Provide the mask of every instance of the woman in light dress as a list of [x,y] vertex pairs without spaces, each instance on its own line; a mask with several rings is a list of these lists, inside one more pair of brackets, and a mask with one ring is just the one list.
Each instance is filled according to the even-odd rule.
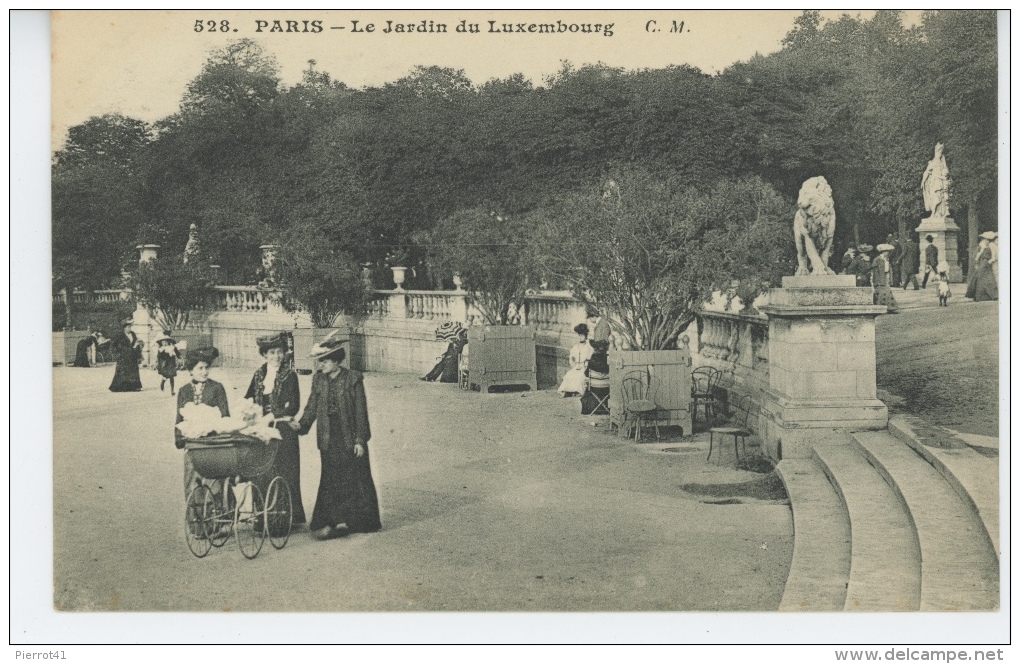
[[583,393],[585,389],[584,376],[585,363],[590,359],[593,348],[588,342],[588,336],[589,328],[584,322],[574,327],[574,331],[578,336],[578,342],[571,348],[569,357],[570,367],[557,391],[561,397],[565,397]]

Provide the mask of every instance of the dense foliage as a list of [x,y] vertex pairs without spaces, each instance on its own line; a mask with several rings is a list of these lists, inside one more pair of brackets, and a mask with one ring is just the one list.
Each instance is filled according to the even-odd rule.
[[[625,165],[639,167],[663,187],[664,202],[685,196],[695,208],[726,196],[732,201],[754,176],[791,202],[804,179],[822,174],[833,187],[837,216],[836,257],[854,238],[875,243],[892,231],[912,229],[924,215],[919,182],[935,143],[942,141],[953,177],[953,216],[995,229],[997,63],[996,18],[993,11],[932,11],[915,27],[904,27],[897,13],[882,11],[867,20],[848,17],[823,23],[815,12],[804,12],[779,52],[736,64],[714,77],[687,66],[629,72],[602,65],[571,66],[537,83],[518,75],[474,85],[461,71],[425,65],[382,87],[353,90],[341,82],[344,72],[321,72],[311,60],[300,84],[281,86],[274,57],[247,39],[212,54],[185,93],[178,113],[151,126],[119,115],[93,118],[72,130],[53,164],[54,288],[99,286],[113,282],[137,243],[157,243],[172,254],[184,246],[191,223],[198,225],[207,259],[222,266],[220,283],[255,283],[261,243],[285,243],[302,234],[328,239],[347,267],[329,279],[360,279],[356,264],[384,265],[386,254],[406,256],[410,266],[446,264],[434,283],[447,279],[454,259],[466,275],[480,255],[456,252],[448,225],[475,228],[482,215],[497,209],[510,226],[492,232],[517,245],[518,223],[573,200],[584,209],[587,193]],[[652,222],[631,212],[621,223]],[[662,258],[674,270],[676,258]]]
[[525,293],[529,287],[537,287],[539,253],[533,242],[533,221],[520,216],[505,217],[495,212],[478,207],[456,213],[440,221],[431,235],[431,252],[433,269],[452,274],[457,272],[463,280],[465,290],[471,293],[474,303],[488,324],[507,324],[509,311],[523,311]]
[[739,280],[746,303],[792,268],[793,248],[789,241],[787,223],[793,209],[769,186],[756,177],[737,181],[721,180],[706,191],[662,181],[641,170],[629,169],[610,178],[603,187],[569,197],[543,215],[544,243],[550,257],[548,268],[574,288],[575,296],[607,315],[613,330],[624,343],[634,349],[655,350],[674,347],[678,335],[693,319],[702,303],[710,299],[714,291],[728,291],[733,281]]
[[156,324],[170,333],[188,328],[191,312],[205,306],[214,284],[214,274],[207,262],[193,260],[185,261],[181,255],[148,260],[139,264],[130,277],[129,283],[139,304],[143,306]]

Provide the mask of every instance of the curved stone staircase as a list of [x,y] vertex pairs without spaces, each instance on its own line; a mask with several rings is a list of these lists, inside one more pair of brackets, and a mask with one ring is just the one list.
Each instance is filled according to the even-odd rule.
[[785,459],[776,466],[791,498],[795,533],[793,561],[779,610],[800,611],[913,611],[996,610],[999,604],[998,460],[982,454],[949,433],[908,418],[893,417],[887,431],[835,433],[814,447],[814,459]]

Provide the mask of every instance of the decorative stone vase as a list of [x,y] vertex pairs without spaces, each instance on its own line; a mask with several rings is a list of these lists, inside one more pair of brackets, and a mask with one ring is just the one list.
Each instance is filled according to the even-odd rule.
[[361,277],[364,284],[370,289],[372,288],[372,276],[371,272],[372,264],[368,262],[360,263],[361,271]]
[[464,290],[463,287],[463,278],[459,272],[455,272],[452,277],[454,286],[455,286],[455,290],[459,292]]
[[140,253],[139,264],[149,261],[154,260],[158,257],[158,251],[161,245],[155,244],[144,244],[136,246],[136,248]]
[[393,274],[393,279],[395,286],[395,290],[401,291],[404,290],[402,286],[405,281],[407,267],[391,267]]

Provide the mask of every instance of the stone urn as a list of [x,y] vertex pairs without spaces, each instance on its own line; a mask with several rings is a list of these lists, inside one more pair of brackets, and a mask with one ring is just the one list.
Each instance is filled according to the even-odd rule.
[[458,272],[453,274],[452,280],[455,287],[455,290],[459,292],[464,290],[463,287],[464,282],[461,274]]
[[139,263],[143,263],[157,259],[160,245],[156,244],[143,244],[137,246],[136,249],[140,252]]
[[393,274],[393,279],[395,286],[395,290],[400,291],[404,290],[402,286],[405,281],[407,267],[395,266],[397,267],[391,267]]
[[363,282],[370,290],[373,286],[371,270],[373,264],[369,262],[365,262],[360,264],[361,270],[361,277]]

